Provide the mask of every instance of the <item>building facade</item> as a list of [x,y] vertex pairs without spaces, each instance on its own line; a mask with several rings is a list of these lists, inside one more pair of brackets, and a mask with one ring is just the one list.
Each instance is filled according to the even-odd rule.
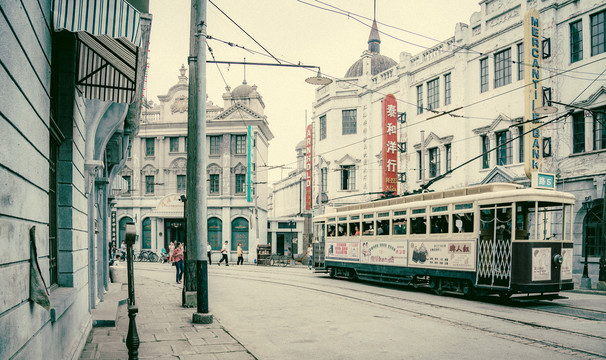
[[[252,261],[256,256],[256,245],[267,243],[265,227],[268,209],[267,171],[257,171],[257,165],[267,159],[269,142],[273,137],[264,114],[265,105],[255,85],[251,86],[244,82],[232,90],[228,87],[223,96],[223,108],[207,101],[207,137],[206,141],[208,192],[208,239],[214,253],[218,253],[224,242],[228,241],[231,256],[235,259],[238,242],[242,244],[245,261]],[[185,238],[184,206],[180,195],[186,195],[188,110],[188,80],[185,75],[186,69],[182,65],[177,83],[168,90],[167,94],[158,97],[159,103],[144,103],[139,131],[129,152],[125,167],[120,171],[121,179],[115,185],[123,190],[116,199],[115,214],[118,246],[124,237],[124,227],[127,222],[135,222],[138,238],[134,248],[155,250],[168,249],[170,241],[183,242]]]
[[[398,62],[380,54],[380,36],[375,22],[372,27],[367,50],[347,71],[344,77],[317,89],[313,115],[314,135],[313,197],[316,213],[321,213],[324,201],[335,206],[375,199],[383,189],[382,150],[382,100],[391,93],[398,101],[397,147],[390,149],[397,153],[398,194],[416,191],[431,182],[429,189],[438,190],[496,181],[515,182],[530,186],[530,181],[525,174],[525,154],[533,150],[523,142],[524,127],[526,120],[524,100],[526,84],[525,74],[540,69],[542,79],[536,102],[550,97],[559,112],[545,117],[540,148],[542,171],[556,174],[557,189],[572,193],[578,198],[574,210],[575,272],[581,273],[587,251],[590,276],[597,280],[599,258],[606,250],[603,229],[603,204],[606,175],[606,131],[604,116],[606,105],[606,78],[602,75],[606,62],[606,1],[483,0],[479,11],[471,15],[469,24],[457,23],[452,37],[418,54],[401,53]],[[541,37],[536,44],[524,41],[524,14],[534,7],[539,13]],[[530,59],[524,59],[524,47],[539,46],[542,65],[535,67]]]
[[26,1],[20,2],[2,2],[0,22],[3,44],[0,53],[2,94],[0,98],[0,128],[3,133],[0,150],[0,244],[4,250],[0,258],[0,359],[78,359],[92,325],[91,310],[97,307],[108,287],[109,214],[111,206],[111,182],[124,163],[126,149],[138,124],[151,22],[147,1],[112,0],[104,3],[89,1]]

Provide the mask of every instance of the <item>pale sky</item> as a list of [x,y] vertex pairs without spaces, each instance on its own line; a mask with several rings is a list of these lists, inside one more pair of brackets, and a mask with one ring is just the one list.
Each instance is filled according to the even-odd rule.
[[[284,62],[320,66],[322,73],[332,77],[342,78],[347,70],[367,48],[367,42],[372,21],[355,16],[373,17],[373,0],[210,0],[215,4],[275,57]],[[262,170],[263,160],[270,166],[287,165],[283,171],[275,170],[269,172],[270,185],[295,168],[295,145],[304,138],[307,110],[307,123],[311,122],[315,86],[303,82],[306,78],[315,75],[314,71],[296,68],[257,66],[246,66],[246,80],[249,85],[256,85],[264,102],[270,128],[275,137],[270,143],[268,159],[259,159],[258,171]],[[472,13],[481,10],[477,0],[377,0],[376,17],[381,38],[381,53],[399,62],[399,54],[404,51],[416,54],[438,43],[435,39],[442,41],[454,35],[455,23],[462,22],[468,24]],[[150,12],[153,16],[150,44],[147,98],[157,102],[157,96],[166,94],[169,88],[177,82],[181,64],[187,65],[189,50],[190,0],[150,0]],[[266,54],[261,48],[208,1],[207,35]],[[225,81],[232,89],[242,83],[244,76],[243,66],[207,64],[207,91],[209,100],[223,107],[222,95],[225,91]],[[230,46],[215,40],[207,40],[217,60],[277,63],[273,58]],[[350,17],[338,14],[333,11],[352,13]],[[385,25],[390,25],[410,32],[391,28]],[[207,51],[207,59],[212,60],[211,54]],[[221,78],[219,68],[225,80]]]

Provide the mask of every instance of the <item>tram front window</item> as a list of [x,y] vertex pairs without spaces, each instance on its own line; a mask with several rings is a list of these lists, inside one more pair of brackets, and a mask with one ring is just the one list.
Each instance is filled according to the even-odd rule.
[[535,202],[524,202],[522,203],[518,203],[516,207],[516,218],[515,239],[522,240],[536,240],[535,231],[535,225],[536,211]]

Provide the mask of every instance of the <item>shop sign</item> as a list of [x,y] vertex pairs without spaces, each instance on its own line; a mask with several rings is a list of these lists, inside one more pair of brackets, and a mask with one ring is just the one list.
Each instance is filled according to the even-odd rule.
[[397,137],[397,103],[394,95],[390,94],[384,97],[382,104],[383,110],[383,133],[382,156],[383,192],[393,192],[394,195],[397,194],[397,156],[398,152]]

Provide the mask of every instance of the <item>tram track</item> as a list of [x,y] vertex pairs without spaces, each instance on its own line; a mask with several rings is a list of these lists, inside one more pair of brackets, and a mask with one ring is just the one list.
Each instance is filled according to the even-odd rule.
[[[426,311],[418,310],[400,305],[395,305],[362,296],[354,295],[338,292],[338,290],[353,292],[392,301],[405,302],[421,307],[429,307],[442,310],[459,312],[463,309],[450,306],[396,296],[340,286],[331,286],[330,290],[321,288],[321,286],[309,284],[294,284],[278,279],[265,279],[238,273],[231,274],[223,273],[214,273],[213,275],[250,280],[312,291],[342,298],[352,301],[367,303],[379,307],[412,315],[416,317],[434,320],[460,328],[479,331],[495,337],[528,345],[551,349],[560,353],[594,359],[606,359],[606,354],[574,346],[564,345],[548,339],[543,339],[526,335],[512,333],[511,331],[502,331],[478,325],[471,322],[430,314]],[[466,309],[462,310],[467,314],[504,322],[525,328],[538,329],[578,337],[588,338],[598,341],[606,341],[606,336],[599,335],[578,331],[527,321],[520,320],[473,310]],[[525,310],[542,311],[533,309],[524,308]],[[554,312],[548,312],[555,315],[562,315]],[[575,318],[586,320],[582,317]],[[570,317],[575,317],[570,315],[563,315]],[[601,320],[590,319],[596,321]]]

